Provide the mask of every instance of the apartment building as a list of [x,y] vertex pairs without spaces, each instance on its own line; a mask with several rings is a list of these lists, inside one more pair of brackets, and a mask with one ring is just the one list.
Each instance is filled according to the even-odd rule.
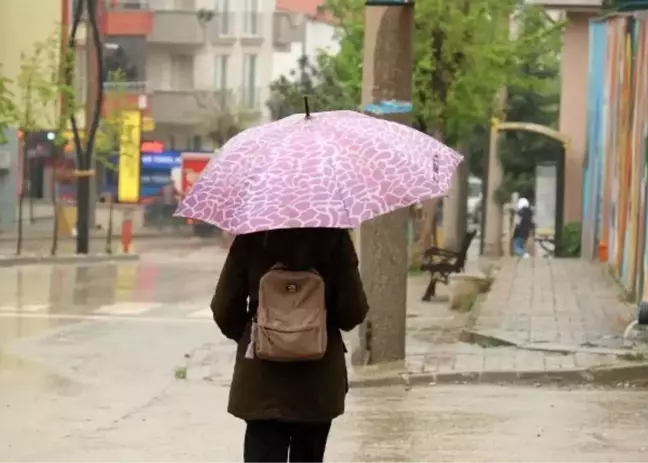
[[126,87],[130,93],[147,95],[148,106],[147,111],[154,123],[154,130],[146,134],[146,138],[162,142],[170,149],[211,149],[214,127],[222,123],[224,113],[231,115],[237,124],[250,125],[270,120],[266,105],[272,73],[274,0],[107,0],[105,20],[106,72],[120,68],[126,76]]
[[283,76],[287,78],[297,78],[300,59],[305,58],[309,64],[315,65],[320,51],[335,54],[339,51],[339,42],[335,36],[335,27],[334,18],[327,12],[323,10],[324,0],[276,0],[276,8],[274,28],[274,42],[275,48],[273,66],[273,80]]

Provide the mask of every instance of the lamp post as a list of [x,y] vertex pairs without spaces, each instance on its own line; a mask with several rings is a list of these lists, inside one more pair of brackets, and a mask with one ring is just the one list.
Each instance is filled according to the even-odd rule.
[[[360,349],[353,354],[353,361],[357,364],[371,364],[403,360],[405,356],[407,273],[408,265],[408,233],[409,211],[406,208],[381,216],[362,225],[359,233],[360,251],[360,270],[371,308],[367,320],[360,329]],[[380,114],[376,116],[407,125],[411,124],[412,74],[413,59],[412,40],[414,25],[414,2],[410,0],[366,0],[362,103],[366,112],[372,112],[369,108],[380,108]]]

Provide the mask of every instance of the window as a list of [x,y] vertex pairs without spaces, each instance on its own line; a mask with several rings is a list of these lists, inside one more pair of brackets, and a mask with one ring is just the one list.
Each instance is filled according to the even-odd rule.
[[257,55],[253,54],[246,54],[244,57],[244,62],[243,77],[244,81],[243,90],[243,103],[245,107],[252,108],[256,107],[256,96],[257,88],[256,90],[257,76]]
[[254,36],[259,35],[259,7],[258,0],[246,0],[245,4],[244,21],[244,33],[247,35],[252,35]]
[[124,79],[126,88],[132,91],[137,91],[145,87],[146,81],[146,38],[133,36],[107,36],[104,40],[104,82],[111,82],[111,76],[119,76]]
[[231,18],[230,4],[230,0],[215,0],[216,4],[215,7],[218,18],[219,34],[222,35],[230,35],[231,31],[230,16]]
[[203,149],[202,136],[200,135],[193,135],[191,142],[191,144],[190,149],[196,151],[200,151]]
[[193,89],[193,57],[185,55],[173,55],[171,58],[171,90],[189,90]]
[[215,90],[219,91],[223,91],[227,89],[227,79],[229,59],[229,55],[218,55],[215,57],[214,78],[214,86]]

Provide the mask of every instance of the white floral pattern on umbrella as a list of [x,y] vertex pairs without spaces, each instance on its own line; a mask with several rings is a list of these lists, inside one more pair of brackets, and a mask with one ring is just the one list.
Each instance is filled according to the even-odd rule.
[[179,207],[176,215],[210,223],[231,233],[242,234],[273,229],[315,227],[354,228],[364,221],[409,205],[447,194],[452,175],[462,158],[458,153],[431,137],[412,128],[352,111],[332,111],[312,114],[308,119],[302,114],[288,117],[279,121],[249,129],[230,140],[210,162]]

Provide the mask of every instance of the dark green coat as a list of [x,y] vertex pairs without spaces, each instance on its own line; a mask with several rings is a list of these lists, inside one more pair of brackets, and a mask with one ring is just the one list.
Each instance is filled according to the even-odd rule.
[[[322,230],[276,231],[265,234],[240,235],[234,240],[222,271],[211,305],[215,320],[224,335],[238,343],[234,373],[230,393],[228,411],[235,416],[247,420],[278,420],[300,422],[328,421],[343,413],[348,384],[344,345],[340,330],[351,330],[363,321],[368,311],[368,305],[359,275],[357,255],[348,232],[341,230],[320,229]],[[244,358],[250,336],[251,316],[256,312],[259,279],[278,261],[295,268],[316,268],[325,279],[329,330],[327,352],[322,360],[309,362],[283,363]],[[300,243],[317,243],[314,252],[300,253]]]

